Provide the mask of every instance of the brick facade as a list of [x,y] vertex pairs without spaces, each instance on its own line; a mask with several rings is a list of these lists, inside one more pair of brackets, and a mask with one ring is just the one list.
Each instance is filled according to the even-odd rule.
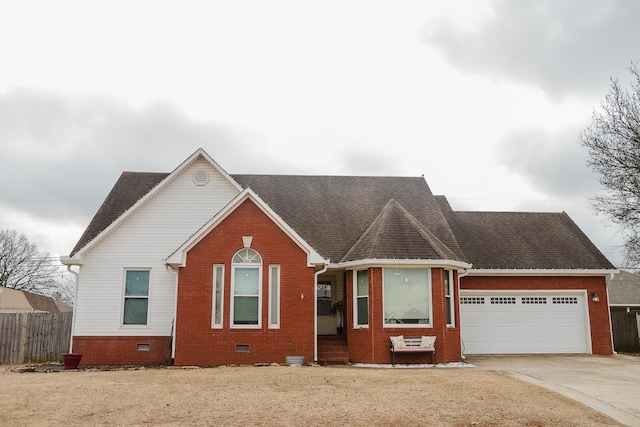
[[[314,360],[314,268],[307,266],[307,254],[251,201],[247,200],[243,203],[188,252],[186,267],[180,268],[177,303],[175,365],[218,365],[229,364],[284,363],[286,356],[304,356],[306,363]],[[242,236],[253,236],[251,247],[262,256],[262,305],[261,327],[257,329],[230,328],[230,315],[232,260],[235,253],[243,247]],[[224,313],[222,329],[212,329],[213,264],[225,265],[224,286]],[[271,329],[268,324],[269,282],[269,265],[280,265],[280,329]],[[249,351],[236,351],[236,345],[249,345]]]
[[[412,336],[436,336],[436,363],[447,363],[461,360],[461,348],[460,341],[458,291],[454,290],[455,324],[452,328],[446,325],[446,308],[444,290],[444,270],[440,268],[431,268],[432,288],[432,316],[431,327],[423,328],[396,328],[383,326],[383,288],[382,283],[383,269],[378,267],[368,269],[369,281],[369,324],[367,328],[353,328],[353,275],[351,271],[347,272],[346,284],[347,288],[346,311],[346,317],[347,335],[350,361],[356,363],[387,364],[391,362],[390,345],[390,337],[399,335]],[[397,354],[396,363],[429,363],[431,359],[431,354],[420,353],[412,354]],[[454,283],[457,283],[457,272],[454,272]]]
[[[606,279],[602,276],[502,276],[498,277],[480,276],[468,276],[461,279],[461,289],[466,290],[529,290],[534,291],[557,290],[586,290],[591,334],[592,351],[594,354],[609,355],[613,353],[606,285]],[[599,302],[593,302],[589,296],[595,291],[599,296]]]
[[82,354],[81,365],[85,366],[106,364],[115,365],[162,365],[169,364],[171,359],[170,336],[73,336],[73,353]]

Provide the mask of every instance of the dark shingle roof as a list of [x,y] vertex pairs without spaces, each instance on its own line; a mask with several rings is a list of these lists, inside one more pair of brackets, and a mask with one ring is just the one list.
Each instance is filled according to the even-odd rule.
[[367,259],[412,259],[435,260],[461,260],[460,256],[456,254],[445,245],[394,199],[390,199],[378,216],[355,244],[351,248],[342,259],[342,262]]
[[566,213],[487,212],[466,212],[452,211],[444,197],[438,195],[437,199],[468,261],[473,264],[473,269],[613,269],[614,267],[577,226]]
[[71,252],[71,257],[92,240],[128,209],[133,206],[136,202],[169,175],[168,173],[152,173],[130,172],[123,172],[118,180],[91,221],[87,228]]
[[614,275],[613,279],[609,281],[608,287],[609,291],[609,304],[620,304],[640,306],[640,276],[624,271],[620,271],[620,273]]
[[[425,180],[420,177],[293,176],[287,175],[234,175],[233,179],[243,187],[249,187],[307,242],[323,256],[334,262],[364,259],[440,259],[464,261],[472,264],[475,269],[613,269],[612,265],[589,240],[565,213],[479,212],[454,212],[444,196],[433,196]],[[170,174],[164,173],[141,173],[125,172],[120,177],[71,253],[77,252]]]
[[[290,226],[324,257],[330,258],[332,262],[339,262],[369,227],[390,200],[394,199],[455,254],[460,252],[459,247],[426,182],[423,177],[379,177],[256,175],[234,175],[233,178],[244,187],[249,187],[255,192]],[[394,251],[381,258],[393,258]]]

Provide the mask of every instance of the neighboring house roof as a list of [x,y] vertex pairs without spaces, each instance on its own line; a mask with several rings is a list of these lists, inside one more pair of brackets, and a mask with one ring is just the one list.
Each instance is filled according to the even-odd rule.
[[72,311],[72,308],[62,303],[56,301],[50,297],[21,290],[2,287],[0,290],[0,312],[8,313],[11,312],[44,312],[57,313],[63,311]]
[[615,274],[608,284],[609,300],[609,305],[640,306],[640,276],[625,271],[621,271]]
[[473,269],[614,269],[614,267],[577,226],[566,213],[488,212],[461,212],[451,210],[444,197],[438,195],[438,200],[468,261],[473,264]]
[[[229,175],[237,187],[249,188],[298,235],[322,256],[334,263],[381,259],[447,260],[473,264],[473,269],[610,269],[614,267],[565,213],[479,212],[457,212],[452,210],[445,197],[433,195],[423,177],[302,176],[298,175]],[[120,177],[71,253],[77,253],[171,174],[125,172]],[[199,150],[192,157],[207,154]]]

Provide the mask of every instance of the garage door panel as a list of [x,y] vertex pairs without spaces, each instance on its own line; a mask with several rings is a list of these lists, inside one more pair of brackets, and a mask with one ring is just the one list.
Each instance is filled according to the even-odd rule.
[[564,295],[559,293],[513,294],[506,293],[481,295],[477,294],[466,296],[463,290],[461,300],[461,330],[465,354],[518,354],[541,353],[588,353],[589,342],[584,295]]

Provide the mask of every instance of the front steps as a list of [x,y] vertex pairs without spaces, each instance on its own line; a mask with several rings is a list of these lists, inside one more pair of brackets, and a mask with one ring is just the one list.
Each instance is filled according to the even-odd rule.
[[318,363],[323,364],[349,364],[349,359],[348,350],[346,338],[344,336],[336,335],[330,335],[326,336],[318,336]]

